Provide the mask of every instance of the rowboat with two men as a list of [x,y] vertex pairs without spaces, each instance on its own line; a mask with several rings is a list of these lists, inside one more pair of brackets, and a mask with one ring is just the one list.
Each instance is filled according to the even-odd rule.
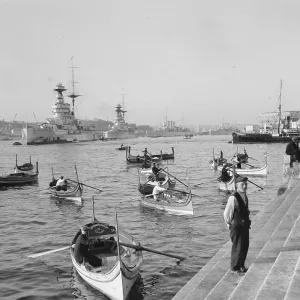
[[60,199],[76,201],[82,201],[83,185],[83,184],[79,182],[78,174],[76,164],[75,167],[76,177],[76,181],[69,179],[65,179],[63,185],[56,186],[58,179],[55,179],[53,171],[53,167],[52,170],[52,180],[49,184],[49,191],[51,196]]
[[[184,214],[193,215],[193,210],[192,199],[193,195],[191,192],[190,184],[185,184],[177,178],[173,176],[162,168],[158,175],[164,180],[152,180],[152,178],[143,184],[139,182],[138,191],[139,191],[141,204],[148,207],[166,211],[170,213],[177,214]],[[185,188],[178,187],[174,188],[177,181],[182,184],[183,184]],[[162,175],[165,175],[164,179]],[[171,177],[174,179],[176,180],[172,180]]]

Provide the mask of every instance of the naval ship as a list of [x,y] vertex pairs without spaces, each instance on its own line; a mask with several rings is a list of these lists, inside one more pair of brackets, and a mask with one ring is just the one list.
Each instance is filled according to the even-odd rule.
[[126,112],[120,104],[119,103],[116,107],[116,116],[115,121],[111,129],[103,133],[103,136],[105,140],[126,139],[132,138],[136,138],[137,137],[133,130],[129,127],[128,123],[126,123],[125,118],[125,114]]
[[72,109],[70,104],[64,101],[64,97],[63,93],[67,90],[62,83],[58,83],[54,89],[57,93],[57,99],[55,103],[52,107],[52,118],[46,119],[46,122],[38,125],[27,125],[22,131],[22,137],[20,143],[29,145],[46,144],[63,143],[74,142],[83,142],[99,140],[102,133],[82,126],[81,122],[75,117],[74,106],[75,99],[81,95],[75,94],[74,83],[75,83],[74,79],[73,64],[72,66],[72,78],[73,92],[67,96],[72,99]]

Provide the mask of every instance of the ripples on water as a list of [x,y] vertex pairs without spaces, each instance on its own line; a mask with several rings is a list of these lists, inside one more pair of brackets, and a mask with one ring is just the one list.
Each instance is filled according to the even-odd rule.
[[[92,205],[90,200],[95,191],[84,187],[84,200],[82,204],[56,200],[49,197],[47,187],[52,177],[51,166],[57,178],[60,174],[75,179],[74,164],[77,164],[80,180],[89,185],[101,188],[103,192],[96,197],[95,206],[96,216],[99,220],[114,224],[114,209],[117,205],[119,224],[146,247],[177,253],[188,258],[178,265],[176,260],[168,257],[145,252],[141,275],[131,292],[129,299],[171,299],[187,281],[197,273],[229,238],[222,215],[227,195],[218,191],[216,179],[219,175],[208,167],[213,147],[217,156],[222,149],[225,158],[232,156],[237,149],[237,145],[229,144],[230,136],[203,136],[185,140],[179,137],[150,139],[144,138],[122,141],[132,147],[132,154],[138,154],[146,147],[153,153],[165,152],[170,153],[173,145],[175,150],[175,161],[169,163],[169,172],[185,182],[185,172],[188,167],[191,185],[201,184],[191,190],[200,197],[193,197],[194,216],[178,216],[140,206],[137,188],[138,178],[137,168],[126,168],[125,151],[117,151],[120,142],[98,142],[58,145],[25,146],[13,147],[10,141],[0,143],[1,159],[0,174],[12,172],[17,154],[19,164],[27,163],[32,156],[32,162],[39,161],[39,183],[29,186],[0,190],[1,230],[1,250],[0,295],[1,299],[108,299],[99,292],[87,285],[74,270],[67,250],[43,256],[35,260],[26,257],[30,254],[58,248],[68,245],[78,229],[78,225],[88,223],[92,216]],[[257,167],[264,164],[264,151],[268,152],[268,178],[252,178],[252,181],[264,188],[263,191],[249,183],[248,191],[251,214],[255,215],[267,202],[276,197],[278,188],[283,183],[282,162],[285,148],[284,144],[245,145],[248,155],[260,161],[248,160]],[[244,145],[238,145],[240,152],[244,149]]]

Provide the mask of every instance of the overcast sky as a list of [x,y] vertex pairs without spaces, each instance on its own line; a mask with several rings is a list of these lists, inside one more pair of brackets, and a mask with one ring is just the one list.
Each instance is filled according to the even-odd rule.
[[157,125],[167,119],[185,125],[233,123],[252,123],[257,121],[256,117],[262,112],[275,111],[277,107],[281,78],[283,82],[282,99],[283,110],[300,110],[300,2],[296,0],[225,0],[118,0],[0,0],[1,53],[0,58],[0,117],[7,121],[16,120],[35,121],[34,113],[39,122],[51,116],[51,107],[57,98],[53,89],[57,82],[61,82],[71,89],[71,56],[78,67],[75,71],[76,91],[84,96],[77,98],[76,109],[77,117],[90,119],[97,118],[113,120],[115,116],[115,106],[122,103],[123,89],[128,123]]

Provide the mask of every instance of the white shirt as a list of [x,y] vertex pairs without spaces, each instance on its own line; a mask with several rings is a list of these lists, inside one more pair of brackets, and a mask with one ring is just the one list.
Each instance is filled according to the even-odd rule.
[[157,201],[159,192],[162,192],[166,190],[165,188],[161,187],[158,185],[156,185],[153,189],[152,196],[153,194],[153,199]]
[[56,186],[63,186],[65,184],[64,179],[59,179],[56,184]]

